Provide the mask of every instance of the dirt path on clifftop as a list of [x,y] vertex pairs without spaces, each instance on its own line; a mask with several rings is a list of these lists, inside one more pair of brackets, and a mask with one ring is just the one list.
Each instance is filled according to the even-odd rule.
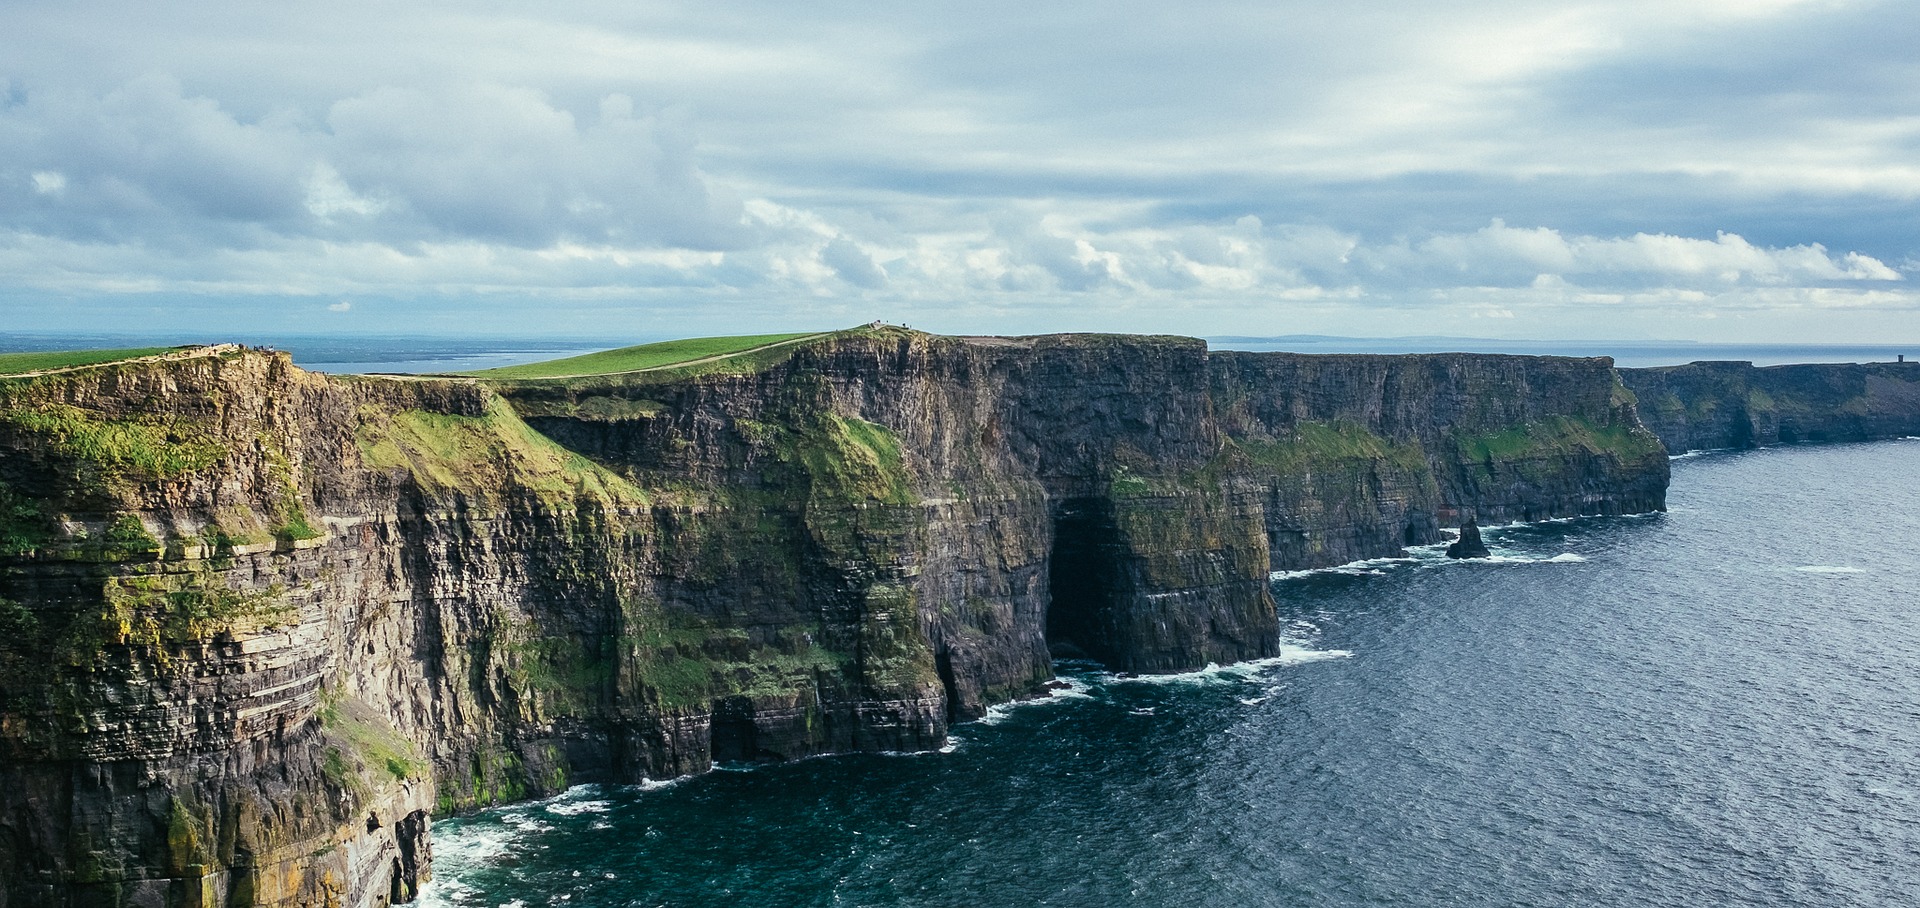
[[60,374],[88,369],[132,363],[177,361],[218,355],[243,350],[242,344],[222,343],[164,353],[47,369],[19,372],[0,373],[0,379],[26,378]]

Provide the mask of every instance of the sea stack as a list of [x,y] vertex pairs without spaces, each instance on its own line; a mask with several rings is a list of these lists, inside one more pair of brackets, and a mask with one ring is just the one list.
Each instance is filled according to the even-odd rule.
[[1446,551],[1448,557],[1458,559],[1489,557],[1491,553],[1482,540],[1476,521],[1469,517],[1461,527],[1458,539],[1449,545]]

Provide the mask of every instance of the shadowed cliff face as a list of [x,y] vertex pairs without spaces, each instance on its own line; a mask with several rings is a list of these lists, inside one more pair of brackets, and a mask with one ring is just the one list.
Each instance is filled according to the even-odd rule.
[[1756,367],[1747,362],[1697,362],[1682,366],[1620,370],[1623,382],[1637,395],[1640,416],[1672,452],[1752,447],[1793,442],[1860,441],[1920,434],[1920,363],[1815,364]]
[[1317,567],[1396,553],[1401,546],[1436,542],[1439,526],[1454,526],[1469,516],[1490,523],[1663,510],[1668,477],[1667,458],[1658,441],[1640,425],[1608,359],[1454,354],[1396,356],[1223,353],[1212,354],[1211,389],[1222,434],[1244,455],[1231,483],[1261,498],[1275,569]]
[[466,381],[345,379],[301,373],[282,356],[247,352],[0,381],[0,905],[374,905],[407,900],[430,869],[429,816],[548,793],[580,781],[633,781],[703,771],[715,760],[779,760],[835,750],[925,750],[942,745],[948,724],[1029,692],[1051,677],[1050,650],[1088,654],[1122,671],[1175,671],[1274,654],[1278,632],[1267,572],[1395,553],[1471,511],[1486,521],[1660,508],[1667,463],[1603,360],[1210,354],[1193,339],[1098,336],[962,339],[883,329],[696,369],[489,387]]

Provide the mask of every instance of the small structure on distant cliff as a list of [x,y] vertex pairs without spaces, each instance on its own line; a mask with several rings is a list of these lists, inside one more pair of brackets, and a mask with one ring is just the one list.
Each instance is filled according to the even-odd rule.
[[1448,546],[1446,553],[1448,557],[1458,559],[1490,557],[1491,553],[1482,540],[1477,523],[1473,518],[1469,518],[1461,525],[1459,538]]

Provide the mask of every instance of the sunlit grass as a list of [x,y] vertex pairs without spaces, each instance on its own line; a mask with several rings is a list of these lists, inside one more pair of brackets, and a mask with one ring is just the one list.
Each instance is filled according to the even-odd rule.
[[560,378],[620,373],[671,366],[707,358],[741,353],[774,344],[814,336],[812,332],[683,339],[611,350],[537,363],[460,373],[476,377],[507,380]]
[[150,347],[98,350],[0,353],[0,375],[18,374],[99,364],[171,352],[181,348]]

